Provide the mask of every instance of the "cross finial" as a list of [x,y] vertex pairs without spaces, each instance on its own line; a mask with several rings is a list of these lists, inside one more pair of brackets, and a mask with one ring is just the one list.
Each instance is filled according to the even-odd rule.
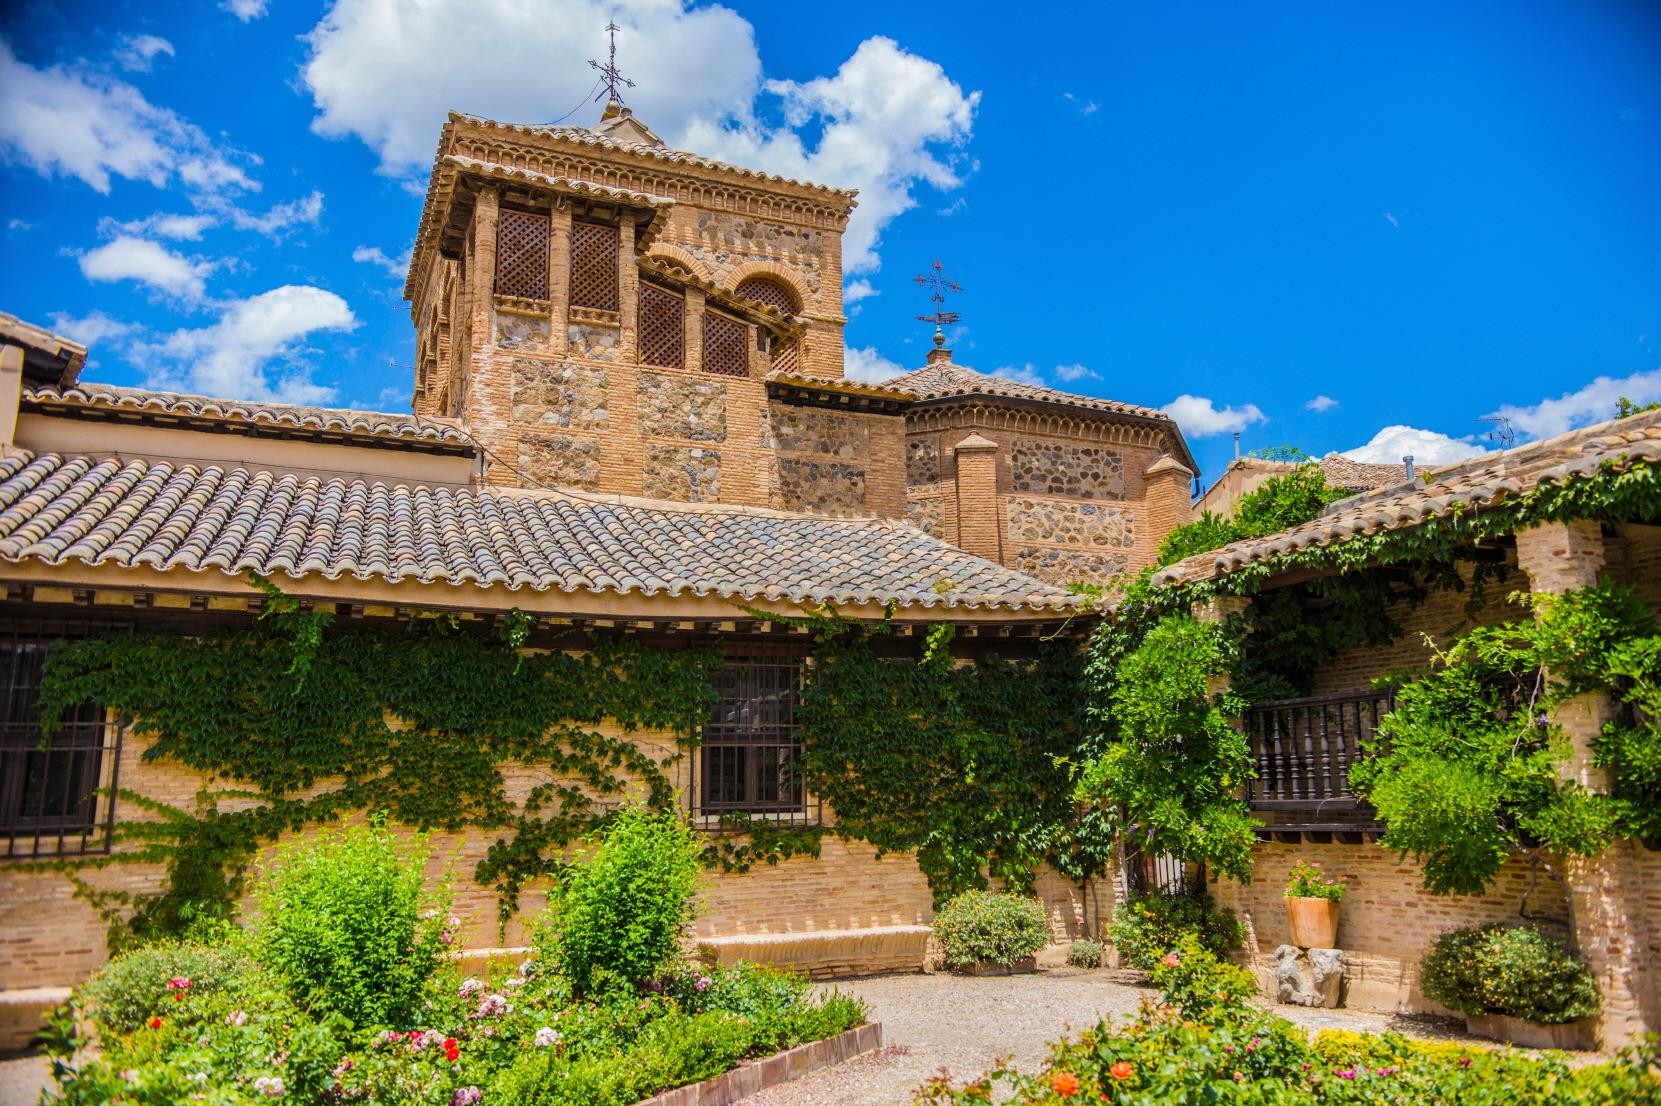
[[938,347],[944,346],[943,326],[957,324],[961,318],[960,312],[945,309],[947,293],[956,294],[963,291],[960,285],[945,276],[942,262],[937,258],[932,262],[929,272],[916,276],[913,281],[929,290],[934,309],[930,314],[917,316],[918,321],[935,323],[934,343]]
[[613,21],[609,21],[606,29],[610,40],[608,64],[603,65],[590,58],[590,66],[601,74],[602,89],[596,97],[596,103],[603,97],[609,102],[622,103],[619,85],[630,88],[635,87],[635,82],[623,76],[616,66],[616,33],[621,29]]

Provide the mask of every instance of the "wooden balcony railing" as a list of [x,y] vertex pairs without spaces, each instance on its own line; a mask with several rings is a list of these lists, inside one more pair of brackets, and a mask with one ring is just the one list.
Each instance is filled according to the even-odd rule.
[[1249,709],[1245,721],[1250,751],[1257,778],[1248,784],[1248,798],[1254,811],[1281,813],[1270,821],[1273,827],[1334,829],[1373,827],[1371,808],[1355,799],[1348,786],[1349,767],[1363,756],[1361,745],[1374,737],[1380,720],[1393,708],[1393,696],[1387,692],[1365,691],[1298,699],[1260,702]]

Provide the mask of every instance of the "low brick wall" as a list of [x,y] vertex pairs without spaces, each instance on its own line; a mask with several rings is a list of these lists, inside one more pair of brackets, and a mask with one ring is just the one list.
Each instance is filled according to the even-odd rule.
[[836,1037],[810,1043],[760,1060],[745,1063],[727,1073],[704,1082],[668,1091],[642,1102],[637,1106],[728,1106],[745,1098],[825,1067],[845,1061],[879,1048],[882,1042],[881,1023],[866,1023]]

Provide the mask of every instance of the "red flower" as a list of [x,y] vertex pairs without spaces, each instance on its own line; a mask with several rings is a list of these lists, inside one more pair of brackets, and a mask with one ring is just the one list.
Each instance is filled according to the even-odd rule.
[[1054,1091],[1063,1097],[1070,1097],[1080,1091],[1080,1084],[1078,1078],[1071,1073],[1061,1072],[1053,1075],[1050,1082]]
[[1131,1078],[1135,1070],[1133,1065],[1127,1061],[1121,1060],[1112,1065],[1109,1070],[1109,1074],[1116,1080],[1123,1080]]
[[150,1029],[157,1029],[161,1028],[163,1024],[163,1019],[158,1016],[151,1018],[148,1024]]
[[457,1061],[459,1057],[459,1046],[457,1040],[453,1038],[446,1038],[443,1043],[443,1049],[447,1060],[451,1062]]

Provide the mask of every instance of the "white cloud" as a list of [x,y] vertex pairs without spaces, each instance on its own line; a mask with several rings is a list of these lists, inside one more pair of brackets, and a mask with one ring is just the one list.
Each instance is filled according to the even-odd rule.
[[1525,407],[1507,404],[1492,414],[1507,418],[1517,430],[1530,437],[1547,438],[1615,417],[1618,400],[1623,397],[1640,404],[1661,401],[1661,368],[1617,379],[1602,375],[1575,391]]
[[1400,224],[1398,216],[1391,212],[1387,211],[1382,213],[1383,218],[1388,221],[1393,228],[1399,228]]
[[54,332],[68,337],[89,347],[95,347],[104,343],[114,344],[139,332],[138,325],[115,319],[101,311],[95,310],[82,317],[75,317],[66,312],[52,313],[49,317],[51,327]]
[[1035,365],[1028,363],[1022,366],[1001,366],[992,373],[983,375],[994,375],[1005,379],[1027,384],[1044,387],[1048,386]]
[[1321,393],[1303,404],[1305,409],[1317,413],[1325,413],[1339,406],[1339,401]]
[[[727,126],[695,118],[685,131],[689,148],[786,176],[860,190],[860,200],[843,238],[844,269],[851,274],[877,269],[876,248],[882,229],[896,216],[916,205],[911,189],[918,180],[945,191],[962,183],[950,164],[936,156],[935,147],[963,145],[970,136],[980,93],[965,94],[937,63],[902,50],[893,40],[879,36],[865,39],[835,75],[803,82],[769,81],[766,90],[782,98],[786,126],[772,130],[745,119]],[[817,143],[809,150],[798,128],[821,128]]]
[[[673,145],[791,177],[862,190],[844,242],[844,270],[851,275],[877,268],[875,247],[884,225],[916,203],[911,191],[918,180],[946,190],[960,183],[952,165],[934,151],[968,140],[979,93],[965,94],[937,65],[879,37],[865,40],[831,77],[764,83],[752,26],[722,5],[689,8],[686,0],[553,0],[535,5],[511,0],[339,0],[308,35],[311,52],[301,74],[318,112],[312,128],[325,136],[356,136],[375,150],[389,175],[423,173],[447,111],[455,109],[514,122],[545,122],[572,106],[571,123],[592,124],[594,75],[586,60],[605,55],[607,19],[619,22],[619,66],[639,83],[626,94],[637,115]],[[773,114],[780,126],[759,121],[756,98],[765,89]]]
[[375,410],[392,411],[408,408],[412,401],[413,395],[412,388],[405,386],[389,386],[381,389],[377,396]]
[[125,70],[139,72],[150,71],[155,57],[163,53],[170,57],[176,56],[174,48],[168,40],[155,35],[146,34],[135,36],[124,36],[114,53],[115,60]]
[[306,403],[325,403],[335,398],[335,389],[314,383],[303,359],[303,340],[317,331],[348,331],[360,324],[348,305],[339,295],[315,287],[288,285],[224,305],[219,320],[207,327],[177,330],[158,342],[134,345],[135,361],[149,369],[152,386],[182,388],[218,396]]
[[280,237],[282,231],[301,225],[317,225],[322,214],[324,198],[322,192],[313,190],[308,196],[273,207],[263,215],[255,215],[226,202],[217,202],[210,205],[224,214],[237,229],[255,231],[270,237]]
[[109,193],[112,175],[163,187],[174,175],[196,189],[256,189],[256,184],[198,129],[172,112],[151,104],[130,84],[63,65],[39,70],[17,59],[7,42],[0,41],[0,151],[47,176],[62,175],[78,178],[100,193]]
[[79,264],[84,276],[93,281],[134,280],[164,292],[187,299],[199,299],[204,293],[204,278],[213,266],[209,263],[193,260],[170,250],[153,241],[128,235],[122,235],[105,244],[80,255]]
[[1053,372],[1054,377],[1063,382],[1070,383],[1085,379],[1098,379],[1100,375],[1082,364],[1066,364],[1056,366]]
[[121,234],[151,236],[176,240],[200,241],[204,231],[215,225],[216,217],[200,213],[187,215],[171,213],[157,213],[142,219],[125,222],[119,222],[111,218],[102,219],[99,224],[100,232],[107,235]]
[[847,379],[867,383],[878,383],[902,374],[907,371],[900,365],[884,357],[873,347],[849,347],[845,351],[844,374]]
[[1379,464],[1400,464],[1404,456],[1412,456],[1418,468],[1435,467],[1455,463],[1487,452],[1482,447],[1433,431],[1401,425],[1392,425],[1381,429],[1366,445],[1342,452],[1342,456],[1359,462]]
[[353,251],[351,259],[355,262],[373,264],[385,270],[389,276],[401,280],[407,275],[412,254],[408,249],[398,258],[391,257],[378,247],[366,246],[358,246]]
[[1070,383],[1089,378],[1098,378],[1098,374],[1082,364],[1057,365],[1046,374],[1034,364],[1029,362],[1021,366],[1003,366],[998,368],[991,374],[1007,379],[1039,386],[1050,387],[1046,377],[1051,376],[1062,382]]
[[1180,428],[1188,437],[1203,438],[1242,430],[1253,424],[1266,422],[1267,418],[1256,404],[1247,403],[1239,407],[1229,406],[1217,408],[1209,398],[1183,394],[1160,409],[1175,420]]
[[848,282],[844,289],[843,300],[845,305],[850,305],[866,299],[880,295],[880,291],[875,288],[868,280],[861,279]]
[[243,22],[248,22],[266,14],[268,0],[225,0],[220,5],[221,9],[230,12]]

